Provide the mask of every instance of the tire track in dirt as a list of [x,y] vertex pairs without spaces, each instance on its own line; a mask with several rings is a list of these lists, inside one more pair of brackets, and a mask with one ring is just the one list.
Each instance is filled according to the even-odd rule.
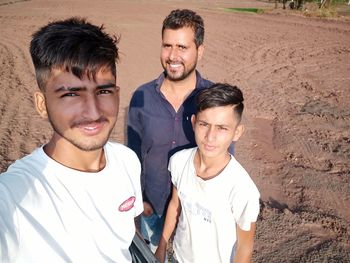
[[[6,165],[14,159],[12,156],[18,154],[18,146],[14,146],[14,143],[18,143],[12,141],[12,132],[16,129],[18,121],[18,117],[19,105],[17,101],[15,102],[16,87],[21,85],[20,79],[15,77],[14,61],[9,50],[5,45],[1,43],[1,56],[4,60],[0,63],[7,66],[2,67],[0,73],[6,83],[4,83],[1,79],[0,83],[3,90],[4,95],[1,99],[1,104],[4,106],[1,108],[0,139],[1,145],[6,145],[6,147],[0,149],[0,155],[3,159],[1,161],[1,165]],[[11,84],[7,87],[6,84]],[[26,134],[26,127],[24,131]]]
[[[250,173],[260,189],[263,199],[261,213],[257,226],[256,248],[252,262],[350,262],[349,201],[349,108],[350,56],[349,52],[350,34],[349,23],[275,14],[255,15],[223,12],[216,7],[229,3],[225,1],[216,1],[213,5],[206,1],[181,1],[181,7],[189,7],[203,15],[206,27],[205,54],[198,66],[203,76],[216,81],[225,81],[241,86],[245,95],[247,131],[237,145],[237,157]],[[104,1],[103,4],[89,1],[89,6],[81,1],[45,2],[30,1],[0,8],[0,32],[2,37],[0,50],[7,50],[5,61],[13,59],[14,77],[6,70],[3,80],[6,90],[13,86],[18,86],[17,79],[30,90],[36,86],[29,66],[27,53],[23,52],[25,58],[18,55],[19,50],[28,50],[29,34],[22,37],[23,32],[31,32],[49,21],[75,14],[82,14],[98,24],[104,23],[107,29],[113,29],[122,33],[121,50],[124,54],[118,70],[120,84],[122,88],[121,117],[125,114],[131,92],[139,85],[156,77],[161,69],[159,63],[160,29],[161,23],[170,10],[179,6],[177,2],[141,1]],[[47,122],[41,120],[34,111],[30,99],[21,96],[20,103],[13,99],[10,103],[21,104],[17,108],[12,106],[17,115],[11,115],[6,106],[0,106],[0,121],[5,114],[8,122],[13,118],[31,119],[26,125],[10,123],[13,133],[5,136],[3,143],[9,143],[11,147],[18,148],[18,154],[45,140]],[[21,143],[13,143],[9,138],[18,136],[13,130],[22,129],[24,125],[29,135],[20,137]],[[122,122],[118,121],[115,138],[121,138]],[[242,5],[250,1],[237,1]],[[3,138],[0,133],[0,144]]]
[[[349,249],[349,239],[346,234],[350,231],[349,225],[341,220],[331,215],[312,212],[292,212],[287,209],[278,209],[271,207],[267,204],[262,204],[257,231],[257,238],[259,242],[254,253],[254,262],[296,262],[349,262],[350,258]],[[273,231],[265,232],[272,227],[269,222],[273,222]],[[265,250],[263,246],[270,246],[269,250]],[[278,238],[276,238],[276,233],[279,233]]]
[[[305,27],[299,31],[311,33],[302,37],[298,36],[299,32],[282,30],[280,25],[265,25],[271,31],[261,30],[261,34],[251,29],[255,34],[249,34],[250,26],[246,24],[243,30],[227,26],[221,30],[207,47],[208,64],[213,63],[215,73],[228,81],[240,85],[245,94],[247,109],[246,113],[248,135],[239,143],[245,149],[254,147],[254,154],[240,153],[238,148],[238,155],[247,160],[243,162],[263,190],[263,213],[269,213],[272,208],[280,212],[280,219],[276,219],[276,212],[258,223],[258,251],[253,255],[257,262],[283,262],[282,258],[289,258],[288,262],[318,262],[325,258],[331,260],[337,258],[337,262],[347,262],[349,258],[349,234],[348,221],[350,217],[349,161],[350,157],[348,102],[350,98],[344,91],[349,79],[350,66],[344,68],[344,61],[350,61],[349,34],[349,30],[341,27],[335,30],[332,23],[325,28],[317,23],[291,23],[291,27]],[[330,256],[330,250],[338,251],[339,257]],[[340,77],[336,80],[330,76],[335,70]],[[267,229],[275,229],[271,235],[266,234]],[[269,252],[263,248],[265,243],[269,244]],[[219,54],[215,47],[222,45]],[[244,47],[238,42],[244,38]],[[334,224],[342,230],[334,229]],[[259,236],[259,225],[262,231]],[[233,18],[230,23],[237,22]],[[276,229],[280,224],[282,229]],[[334,82],[329,83],[328,78]],[[275,232],[279,233],[277,238]]]
[[[311,138],[305,132],[319,122],[319,118],[315,118],[305,120],[305,117],[298,114],[308,102],[302,95],[309,96],[315,96],[315,94],[305,92],[305,88],[310,90],[322,97],[323,90],[317,90],[317,87],[313,87],[312,81],[304,83],[305,79],[303,75],[303,61],[307,61],[308,68],[313,64],[315,65],[315,70],[319,70],[319,66],[324,62],[324,54],[334,59],[334,57],[350,54],[350,50],[344,43],[338,46],[326,41],[322,42],[324,46],[316,48],[309,42],[294,43],[293,46],[288,46],[286,41],[284,45],[275,46],[270,43],[265,48],[254,50],[251,59],[252,62],[257,61],[256,65],[249,65],[244,68],[244,72],[247,76],[249,86],[259,87],[259,82],[266,80],[271,87],[268,89],[260,85],[266,96],[256,96],[252,103],[260,109],[270,110],[278,113],[279,118],[274,122],[274,136],[279,133],[284,135],[283,142],[289,141],[287,148],[276,145],[277,148],[282,149],[281,153],[286,154],[285,150],[289,149],[297,153],[299,162],[304,168],[308,166],[322,173],[330,170],[333,165],[329,158],[331,154],[322,152],[319,148],[320,137]],[[341,115],[342,110],[338,110],[334,107],[329,111],[334,113],[339,118],[346,123],[348,120],[347,114],[344,116]],[[345,161],[349,157],[344,155],[344,162],[339,165],[346,168],[341,172],[349,173],[349,167]],[[332,202],[337,200],[336,196],[333,198],[327,198],[328,207],[331,207]],[[322,129],[326,128],[329,118],[322,121]],[[304,126],[301,133],[292,128],[294,127],[300,127],[300,124]],[[289,122],[283,122],[283,116],[294,116],[287,118]],[[346,201],[349,197],[348,195],[342,198],[341,202]],[[348,219],[349,213],[346,210],[341,216],[345,215]],[[342,146],[348,152],[348,146],[344,143]],[[278,81],[274,81],[272,77],[278,75]],[[292,133],[285,134],[290,128]],[[250,81],[253,77],[258,81]],[[297,56],[297,61],[293,60]],[[284,93],[286,89],[289,93]],[[348,138],[347,134],[343,137]]]
[[2,88],[2,94],[0,104],[2,105],[0,111],[0,145],[7,146],[0,149],[0,161],[1,165],[0,170],[6,169],[8,165],[15,160],[32,151],[38,144],[40,139],[35,137],[42,128],[36,122],[36,113],[33,107],[32,95],[33,89],[29,83],[33,83],[33,73],[31,73],[27,58],[24,54],[23,49],[13,42],[9,36],[0,40],[1,64],[4,65],[0,70],[0,84]]

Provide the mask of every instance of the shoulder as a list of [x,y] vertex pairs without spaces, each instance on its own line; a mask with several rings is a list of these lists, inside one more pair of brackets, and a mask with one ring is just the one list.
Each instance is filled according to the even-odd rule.
[[42,149],[39,148],[30,154],[16,161],[8,167],[7,171],[1,174],[0,175],[0,185],[2,189],[0,191],[3,195],[6,188],[15,200],[18,196],[19,201],[27,192],[28,190],[32,188],[36,180],[43,176],[43,171],[47,164],[47,160],[44,155]]
[[141,91],[149,88],[150,87],[154,87],[156,84],[157,79],[153,79],[155,80],[152,80],[141,85],[135,90],[137,91]]
[[47,157],[44,153],[41,146],[41,148],[36,149],[31,153],[27,155],[22,158],[17,160],[8,167],[7,171],[0,175],[2,176],[8,174],[15,174],[19,173],[20,174],[26,171],[31,171],[44,168],[43,166],[47,164]]
[[251,177],[242,165],[232,156],[231,155],[230,168],[230,174],[234,174],[231,177],[237,187],[237,189],[240,189],[243,193],[247,193],[258,197],[260,196],[259,192],[254,182]]
[[140,175],[141,169],[141,165],[139,160],[135,152],[126,146],[122,144],[114,142],[108,142],[105,146],[106,153],[108,160],[109,163],[109,167],[112,167],[120,169],[125,169],[129,175],[134,175],[138,177]]
[[138,96],[144,92],[148,92],[154,90],[154,89],[164,78],[164,73],[162,73],[159,77],[143,84],[138,87],[135,91],[133,95],[133,97]]
[[135,90],[131,98],[130,105],[131,108],[140,108],[144,107],[144,102],[145,98],[148,98],[154,96],[151,94],[155,94],[156,92],[157,79],[155,79],[140,86]]
[[169,161],[169,170],[173,172],[183,169],[183,167],[186,167],[186,163],[187,164],[193,159],[193,155],[195,154],[197,147],[195,147],[193,148],[185,149],[177,152],[173,155],[172,156]]
[[128,160],[129,158],[134,159],[134,158],[138,159],[136,153],[128,147],[120,143],[108,141],[105,146],[105,148],[109,155],[110,153],[114,154],[117,154],[119,158],[120,157]]
[[193,147],[195,148],[184,149],[179,151],[172,155],[170,159],[175,160],[183,159],[187,159],[196,151],[197,147]]
[[197,71],[196,71],[198,82],[200,89],[205,88],[207,88],[213,84],[213,82],[207,79],[203,78],[199,72]]
[[215,84],[211,81],[206,79],[202,79],[202,83],[204,84],[201,84],[205,87],[209,87],[213,84]]

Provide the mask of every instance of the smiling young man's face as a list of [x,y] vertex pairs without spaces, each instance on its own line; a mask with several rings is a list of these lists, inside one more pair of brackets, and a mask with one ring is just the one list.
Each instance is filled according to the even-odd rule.
[[60,144],[66,150],[72,149],[86,151],[93,151],[101,149],[107,141],[115,125],[117,118],[119,106],[119,87],[116,86],[116,79],[110,70],[103,68],[96,75],[95,80],[84,77],[80,79],[69,72],[63,71],[58,69],[52,70],[51,75],[47,82],[43,93],[38,92],[35,95],[36,106],[40,115],[48,118],[53,128],[54,132],[53,136],[47,146],[51,147]]

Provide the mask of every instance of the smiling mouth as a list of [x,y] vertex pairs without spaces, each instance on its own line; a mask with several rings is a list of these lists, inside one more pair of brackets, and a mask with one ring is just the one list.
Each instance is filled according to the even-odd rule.
[[184,65],[180,62],[176,61],[167,61],[167,65],[168,64],[170,68],[175,69],[179,68],[180,67]]
[[98,128],[101,124],[100,123],[92,126],[88,126],[82,127],[84,129],[88,131],[92,131],[98,129]]
[[91,136],[99,134],[102,130],[104,126],[105,122],[95,122],[97,123],[92,123],[88,125],[80,125],[76,126],[81,132],[82,133],[86,135]]
[[169,62],[169,66],[172,68],[177,68],[182,66],[182,64],[170,64]]
[[77,122],[72,125],[72,128],[78,128],[82,133],[90,136],[98,134],[103,128],[107,122],[108,122],[106,118],[101,118],[96,121],[83,121]]

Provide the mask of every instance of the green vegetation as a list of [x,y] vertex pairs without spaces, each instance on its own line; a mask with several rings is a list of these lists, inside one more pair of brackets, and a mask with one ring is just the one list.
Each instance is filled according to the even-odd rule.
[[311,17],[330,18],[336,18],[340,16],[349,16],[350,14],[350,6],[348,5],[347,4],[349,0],[324,0],[321,4],[321,0],[306,0],[303,6],[302,12],[303,12],[305,16]]
[[[347,4],[348,2],[348,0],[331,0],[332,4]],[[313,3],[320,4],[321,2],[321,0],[305,0],[302,2],[307,3]]]
[[224,8],[225,11],[232,12],[246,12],[259,13],[263,13],[263,9],[253,8]]

